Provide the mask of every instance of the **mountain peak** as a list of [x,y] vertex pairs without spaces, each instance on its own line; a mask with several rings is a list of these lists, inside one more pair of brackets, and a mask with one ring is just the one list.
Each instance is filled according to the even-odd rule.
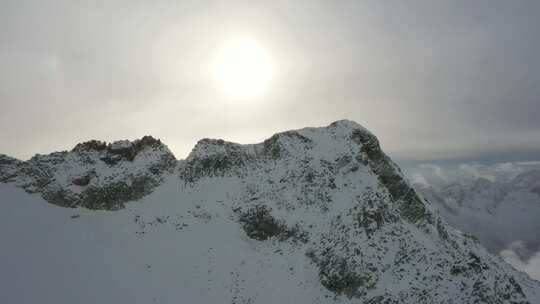
[[[352,134],[366,134],[366,136],[374,137],[369,131],[356,122],[348,120],[338,120],[325,127],[309,127],[301,129],[281,132],[275,134],[261,143],[244,145],[219,139],[211,139],[207,138],[199,140],[188,156],[187,160],[191,160],[195,158],[203,158],[210,155],[244,153],[261,156],[274,157],[279,157],[280,151],[286,154],[287,147],[296,150],[311,148],[313,143],[327,144],[328,138],[335,143],[343,144],[344,142],[356,139]],[[323,140],[323,142],[318,141]]]
[[352,129],[358,129],[363,131],[367,131],[370,132],[367,129],[360,124],[354,121],[346,119],[340,119],[342,120],[338,120],[331,123],[328,127],[333,128]]
[[75,153],[100,152],[113,155],[120,155],[116,158],[123,158],[132,161],[141,150],[150,149],[156,151],[158,150],[167,153],[171,153],[167,146],[163,144],[160,140],[150,136],[145,136],[140,139],[137,139],[133,141],[127,140],[120,140],[109,143],[97,140],[92,140],[77,144],[71,151]]
[[0,165],[0,181],[13,183],[31,193],[37,192],[42,194],[43,198],[51,203],[62,206],[71,207],[83,206],[92,209],[117,209],[122,208],[125,202],[141,198],[151,192],[153,188],[160,184],[164,173],[173,170],[176,165],[175,157],[161,141],[150,136],[146,136],[133,141],[125,140],[108,143],[96,140],[92,140],[78,144],[70,151],[54,152],[47,155],[36,155],[27,161],[19,161],[6,157],[1,158]]

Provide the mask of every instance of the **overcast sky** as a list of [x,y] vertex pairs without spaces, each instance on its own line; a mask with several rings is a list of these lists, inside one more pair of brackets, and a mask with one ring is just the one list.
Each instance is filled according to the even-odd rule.
[[[326,125],[342,117],[355,120],[373,131],[380,138],[384,149],[397,159],[420,160],[467,158],[479,160],[496,157],[507,160],[534,160],[540,149],[540,1],[535,1],[274,1],[38,1],[0,0],[0,152],[25,159],[34,154],[72,148],[78,142],[95,138],[103,140],[132,139],[148,134],[161,138],[179,158],[184,158],[199,138],[220,138],[243,143],[259,142],[278,131],[307,126]],[[215,82],[212,72],[214,59],[228,41],[245,38],[256,40],[272,60],[273,78],[262,95],[246,100],[233,100]]]

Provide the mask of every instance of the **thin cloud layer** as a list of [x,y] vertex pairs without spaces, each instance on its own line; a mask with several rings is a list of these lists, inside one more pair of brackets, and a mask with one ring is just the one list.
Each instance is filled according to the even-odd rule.
[[405,166],[404,169],[412,182],[438,188],[455,183],[462,184],[469,184],[481,178],[494,182],[507,182],[521,173],[532,170],[536,170],[540,169],[540,162],[533,161],[527,162],[506,162],[490,164],[486,164],[474,162],[450,164],[436,163],[423,163],[416,165]]

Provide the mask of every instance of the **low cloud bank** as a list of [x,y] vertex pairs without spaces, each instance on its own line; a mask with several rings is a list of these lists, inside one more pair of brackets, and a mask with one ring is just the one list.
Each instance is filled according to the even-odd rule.
[[479,163],[465,163],[450,165],[443,165],[435,163],[425,163],[409,167],[405,166],[404,169],[412,182],[415,183],[435,187],[443,187],[453,183],[466,184],[473,182],[479,178],[483,178],[495,182],[507,182],[518,175],[527,171],[540,169],[540,161],[532,161],[528,162],[508,162],[492,164],[488,165]]
[[536,252],[532,252],[526,247],[522,241],[517,241],[510,244],[508,248],[501,251],[500,254],[503,259],[517,269],[522,271],[528,274],[532,278],[536,280],[540,281],[540,247]]
[[538,234],[540,224],[540,161],[530,161],[528,162],[509,162],[492,164],[468,163],[445,165],[434,163],[425,163],[410,168],[405,167],[405,171],[411,181],[422,195],[436,206],[445,220],[452,225],[462,231],[476,236],[485,247],[493,253],[498,254],[508,263],[517,269],[526,273],[532,278],[540,281],[540,238]]

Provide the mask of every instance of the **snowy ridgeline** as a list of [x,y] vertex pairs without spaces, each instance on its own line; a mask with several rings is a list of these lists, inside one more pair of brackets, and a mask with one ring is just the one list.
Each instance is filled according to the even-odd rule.
[[450,228],[426,202],[419,198],[403,177],[399,169],[380,149],[376,137],[354,122],[340,121],[323,128],[309,128],[277,134],[258,145],[240,145],[219,140],[201,140],[186,160],[176,161],[161,142],[152,139],[108,145],[98,142],[84,143],[71,150],[22,162],[6,157],[0,158],[0,235],[3,245],[0,255],[3,265],[0,275],[0,303],[435,303],[540,303],[540,285],[487,251],[473,239]]

